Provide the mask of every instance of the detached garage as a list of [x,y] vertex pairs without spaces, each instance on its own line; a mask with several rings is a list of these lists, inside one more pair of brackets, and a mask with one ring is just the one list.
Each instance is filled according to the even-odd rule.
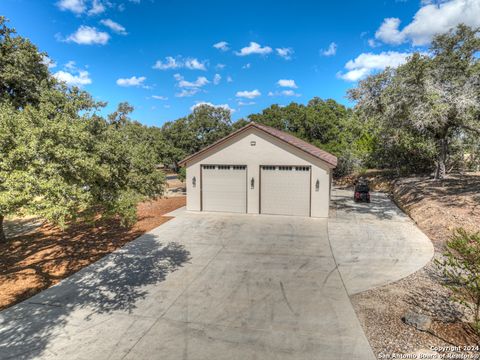
[[299,216],[328,217],[331,186],[331,174],[337,163],[337,157],[289,134],[267,126],[252,122],[210,146],[184,159],[180,164],[186,166],[187,202],[187,209],[191,211],[225,212]]

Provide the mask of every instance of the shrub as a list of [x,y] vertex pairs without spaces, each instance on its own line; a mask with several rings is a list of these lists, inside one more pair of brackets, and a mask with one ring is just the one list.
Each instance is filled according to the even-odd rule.
[[179,180],[182,182],[184,182],[186,178],[186,167],[181,167],[179,170],[177,175]]
[[455,230],[451,238],[447,243],[446,249],[443,260],[436,261],[441,268],[446,281],[445,286],[451,290],[453,294],[453,300],[463,305],[468,308],[473,312],[474,318],[473,328],[480,334],[480,233],[469,233],[462,228]]
[[360,168],[361,161],[350,151],[346,151],[338,157],[338,163],[336,168],[334,169],[333,174],[335,178],[338,178],[352,174],[356,170]]

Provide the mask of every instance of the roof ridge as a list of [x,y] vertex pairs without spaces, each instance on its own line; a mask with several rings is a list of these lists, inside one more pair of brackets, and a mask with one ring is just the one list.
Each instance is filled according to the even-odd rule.
[[251,127],[254,127],[282,141],[327,163],[335,167],[337,164],[337,157],[334,155],[306,141],[291,134],[273,127],[251,121],[243,127],[229,134],[223,138],[187,157],[180,162],[181,166],[189,160],[221,143]]

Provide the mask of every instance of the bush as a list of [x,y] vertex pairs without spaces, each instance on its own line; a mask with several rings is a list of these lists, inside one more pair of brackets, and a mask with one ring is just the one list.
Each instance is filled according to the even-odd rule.
[[474,322],[472,327],[480,334],[480,233],[469,233],[465,230],[460,228],[454,231],[453,235],[447,243],[447,249],[444,255],[444,259],[436,261],[442,270],[446,280],[445,286],[451,290],[453,294],[453,300],[463,305],[472,311],[474,316]]
[[182,182],[184,182],[186,178],[186,169],[185,167],[181,167],[179,170],[177,175],[179,180]]
[[361,161],[351,152],[345,151],[345,153],[339,156],[338,159],[337,167],[334,169],[333,174],[335,178],[338,178],[349,175],[356,171],[356,170],[360,169]]

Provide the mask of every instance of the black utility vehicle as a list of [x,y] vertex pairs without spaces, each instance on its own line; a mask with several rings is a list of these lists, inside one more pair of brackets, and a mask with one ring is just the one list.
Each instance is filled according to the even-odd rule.
[[364,201],[369,203],[370,201],[370,197],[368,181],[366,180],[361,179],[355,182],[354,196],[354,200],[355,202],[359,202]]

